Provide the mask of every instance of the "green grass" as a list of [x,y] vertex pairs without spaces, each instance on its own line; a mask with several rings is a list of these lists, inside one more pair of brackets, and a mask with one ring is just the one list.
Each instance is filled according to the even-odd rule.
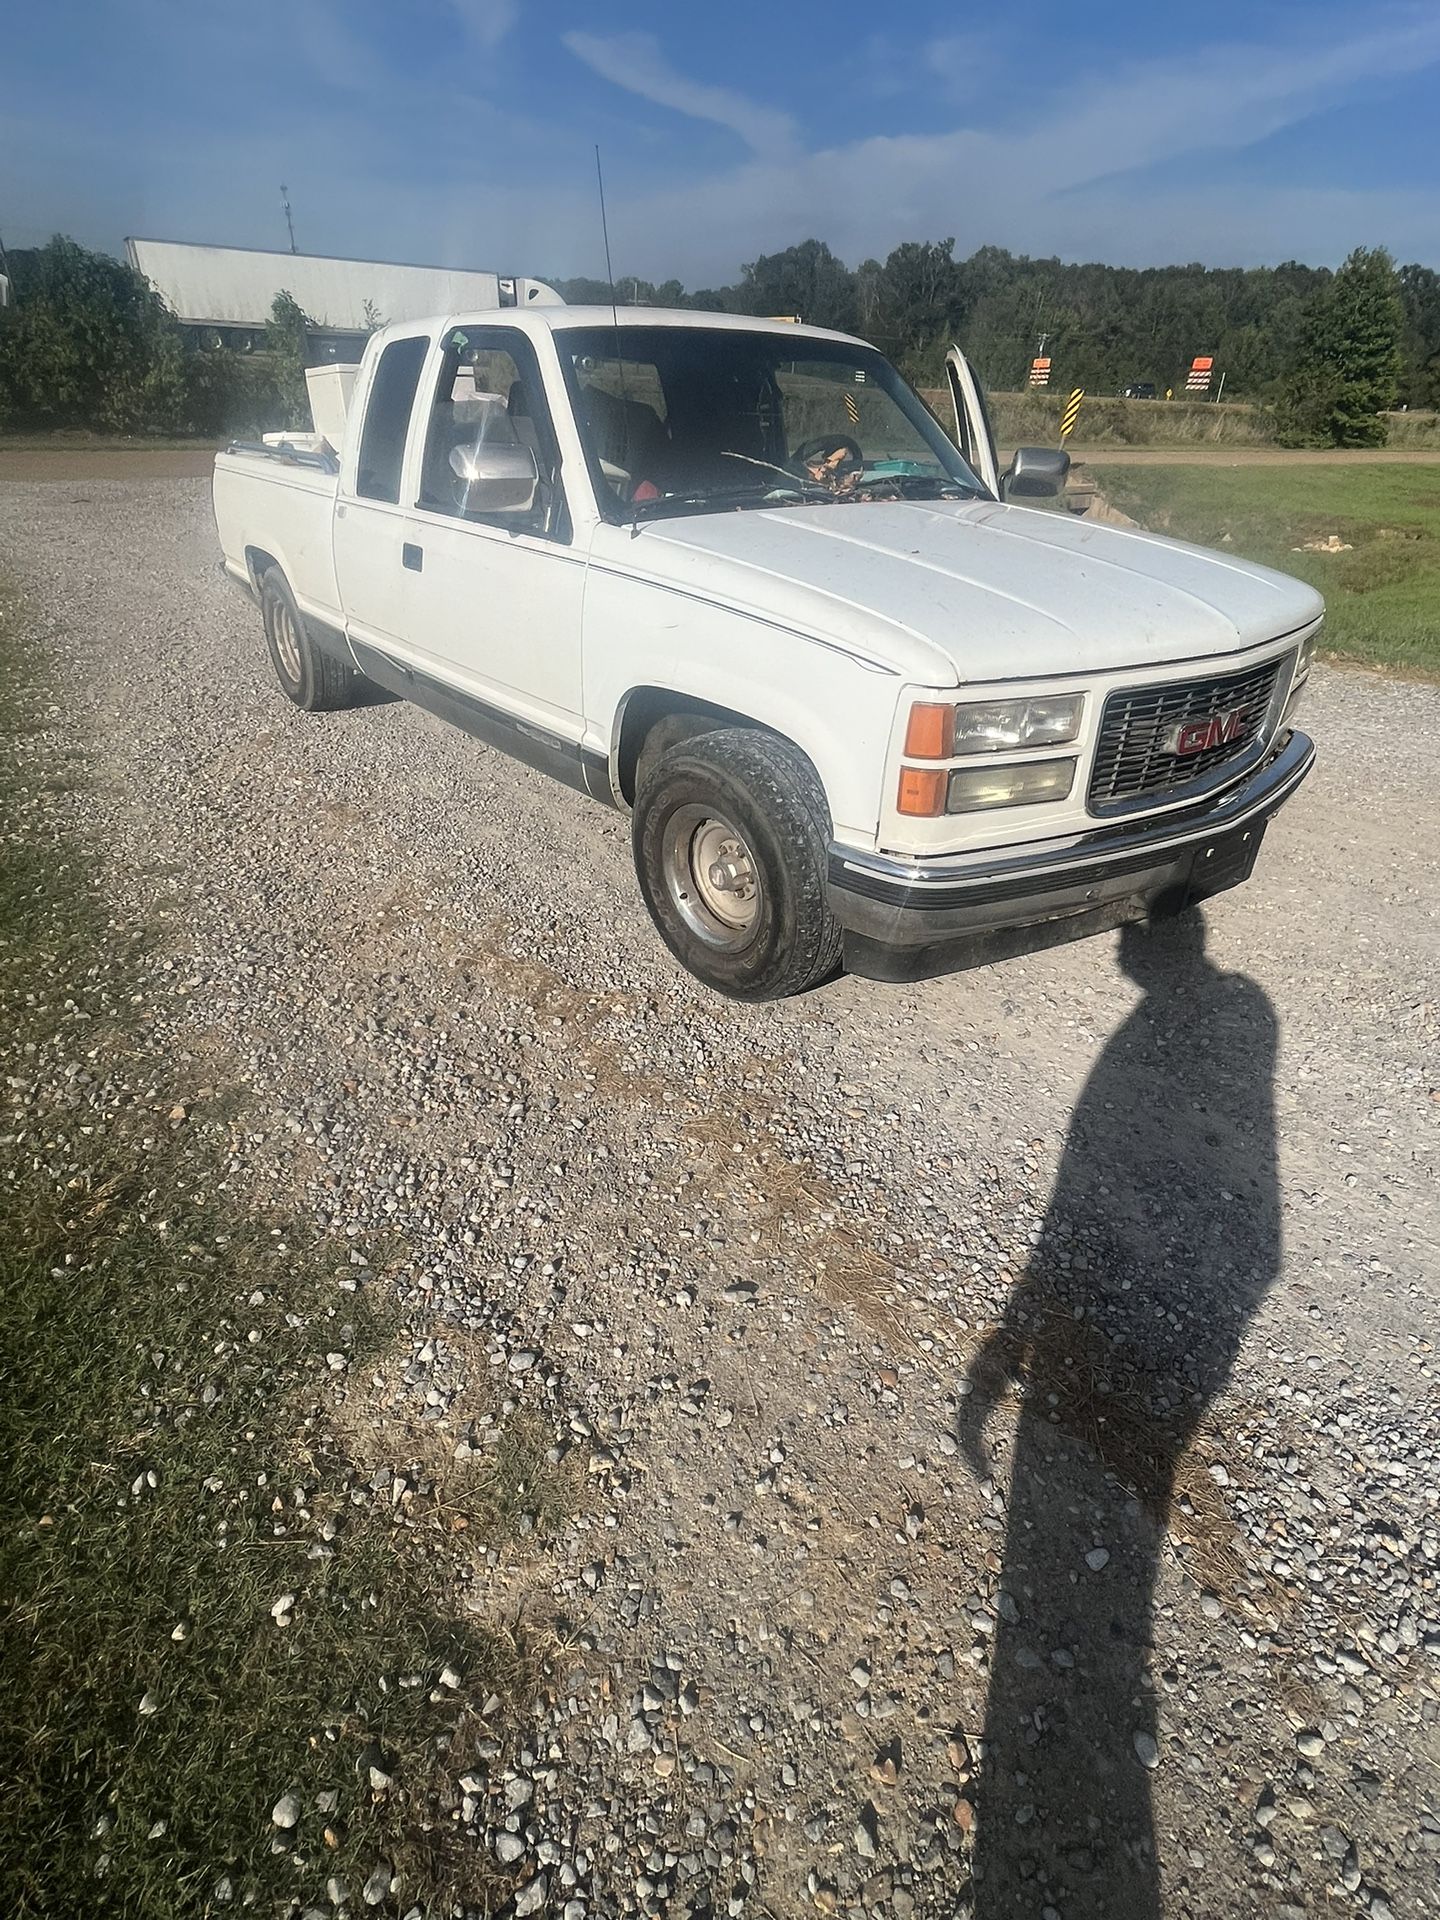
[[[6,1055],[0,1098],[0,1684],[0,1908],[8,1920],[94,1913],[163,1917],[214,1912],[218,1882],[265,1914],[323,1900],[329,1875],[348,1881],[353,1899],[383,1857],[402,1877],[391,1912],[487,1909],[501,1891],[495,1870],[449,1818],[456,1784],[536,1677],[534,1644],[460,1620],[452,1598],[474,1544],[508,1540],[524,1510],[550,1525],[564,1512],[569,1488],[522,1422],[480,1467],[457,1468],[439,1435],[415,1466],[418,1492],[399,1510],[367,1485],[376,1464],[415,1462],[402,1434],[362,1424],[369,1376],[410,1355],[382,1273],[356,1268],[285,1221],[249,1215],[219,1187],[226,1095],[193,1099],[183,1120],[136,1003],[144,1000],[143,948],[115,928],[40,728],[48,698],[33,632],[13,598],[0,598],[0,1000]],[[270,1808],[289,1790],[304,1808],[290,1844],[278,1848]],[[327,1353],[345,1353],[354,1398],[340,1407]],[[296,1595],[291,1624],[277,1625],[270,1608],[284,1592]],[[368,1768],[379,1755],[394,1784],[375,1793]],[[483,1721],[479,1708],[493,1689],[506,1704]]]
[[[1322,646],[1331,656],[1427,678],[1440,677],[1440,466],[1324,465],[1212,467],[1186,466],[1108,467],[1098,462],[1091,470],[1108,500],[1148,528],[1263,562],[1311,582],[1325,595],[1328,611]],[[1294,550],[1334,534],[1351,549],[1333,554]]]

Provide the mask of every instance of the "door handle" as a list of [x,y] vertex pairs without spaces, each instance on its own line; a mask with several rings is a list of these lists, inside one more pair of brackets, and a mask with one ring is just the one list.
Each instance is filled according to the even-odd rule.
[[402,544],[402,563],[405,568],[418,572],[422,570],[423,564],[423,548],[417,544],[407,542]]

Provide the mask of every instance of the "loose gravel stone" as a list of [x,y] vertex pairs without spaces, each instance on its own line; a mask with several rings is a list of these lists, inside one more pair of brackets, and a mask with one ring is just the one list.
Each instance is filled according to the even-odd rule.
[[[1155,1855],[1165,1907],[1226,1919],[1397,1900],[1431,1883],[1440,1837],[1416,1812],[1440,1775],[1435,1288],[1439,840],[1430,767],[1440,762],[1440,690],[1317,667],[1307,699],[1322,756],[1312,780],[1268,830],[1255,883],[1207,903],[1203,985],[1123,973],[1110,938],[1057,946],[962,975],[894,988],[843,977],[795,1005],[752,1007],[706,995],[673,966],[637,904],[627,824],[398,702],[306,717],[277,694],[251,605],[219,580],[205,485],[116,479],[0,487],[0,544],[39,606],[57,697],[32,750],[56,768],[83,754],[90,779],[54,799],[96,838],[113,919],[155,933],[140,968],[147,1043],[186,1084],[155,1085],[153,1127],[208,1140],[229,1190],[299,1219],[341,1275],[305,1388],[385,1435],[352,1486],[412,1536],[439,1462],[485,1480],[525,1458],[511,1535],[477,1547],[457,1611],[485,1627],[527,1619],[564,1649],[532,1698],[485,1701],[495,1676],[403,1675],[469,1713],[465,1773],[425,1816],[522,1880],[515,1909],[605,1920],[633,1911],[960,1915],[993,1830],[1028,1877],[1028,1911],[1091,1920],[1118,1861]],[[1098,1473],[1055,1385],[1024,1364],[1051,1353],[1127,1416],[1138,1455]],[[1018,1420],[1045,1485],[1043,1579],[1013,1575]],[[1135,1485],[1136,1458],[1172,1426],[1187,1438],[1162,1536]],[[380,1293],[402,1329],[383,1364],[353,1360],[355,1295]],[[1017,1391],[990,1400],[974,1356],[1001,1325],[1027,1345]],[[83,1052],[62,1094],[89,1126],[140,1094],[99,1083]],[[43,1063],[8,1061],[1,1125],[27,1128]],[[1157,1766],[1154,1839],[1140,1828],[1125,1726],[1153,1722],[1133,1762]],[[1101,1701],[1107,1765],[1051,1766]],[[1195,1370],[1240,1300],[1223,1386],[1207,1407]],[[246,1366],[264,1367],[264,1296],[232,1333]],[[367,1909],[414,1899],[383,1862],[362,1883]],[[1283,1037],[1272,1088],[1254,1037],[1266,1006]],[[550,1506],[527,1454],[582,1492]],[[874,1766],[885,1831],[853,1811]],[[1281,1185],[1257,1205],[1274,1124]],[[295,1891],[300,1913],[324,1888],[323,1857]],[[1135,1062],[1166,1060],[1162,1110]],[[1138,1570],[1154,1577],[1153,1611],[1132,1603]],[[139,1461],[116,1491],[149,1499]],[[343,1553],[343,1514],[314,1544]],[[382,1763],[392,1812],[409,1783]]]
[[301,1801],[295,1793],[289,1792],[282,1796],[275,1804],[271,1812],[272,1823],[278,1828],[284,1830],[293,1829],[299,1822],[302,1811]]

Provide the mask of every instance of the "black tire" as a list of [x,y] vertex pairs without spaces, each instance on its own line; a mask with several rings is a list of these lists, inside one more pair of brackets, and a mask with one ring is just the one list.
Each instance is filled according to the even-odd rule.
[[831,824],[822,786],[811,763],[792,744],[761,731],[728,727],[678,742],[643,771],[633,813],[632,840],[637,873],[647,908],[670,952],[701,981],[731,998],[756,1002],[802,993],[836,972],[842,957],[842,934],[829,909],[825,872]]
[[283,693],[303,712],[341,711],[356,704],[363,681],[354,669],[314,644],[285,578],[278,568],[270,567],[260,580],[260,605],[270,659]]

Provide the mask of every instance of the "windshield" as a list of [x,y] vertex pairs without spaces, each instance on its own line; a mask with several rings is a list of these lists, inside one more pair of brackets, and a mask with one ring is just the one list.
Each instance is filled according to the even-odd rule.
[[985,489],[920,400],[879,352],[864,346],[738,329],[630,326],[557,329],[555,336],[602,513],[612,521],[798,504],[974,498]]

